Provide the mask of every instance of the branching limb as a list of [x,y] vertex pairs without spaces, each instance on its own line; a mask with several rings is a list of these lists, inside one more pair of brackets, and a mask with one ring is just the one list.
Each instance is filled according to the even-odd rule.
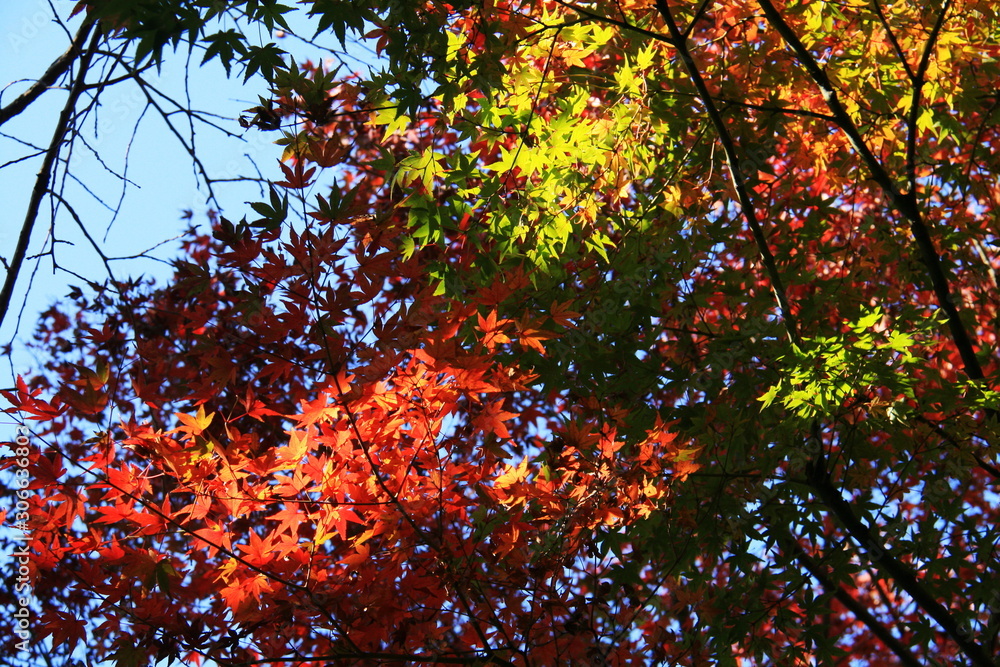
[[656,0],[657,8],[666,24],[671,37],[671,43],[677,50],[700,97],[712,124],[724,149],[726,161],[741,209],[753,236],[777,301],[789,339],[796,344],[799,339],[798,328],[780,274],[757,215],[743,175],[739,168],[740,159],[734,141],[688,48],[686,38],[675,21],[666,0]]
[[101,38],[101,31],[93,29],[93,23],[85,23],[80,30],[84,40],[91,34],[89,47],[80,57],[80,66],[65,105],[61,112],[51,141],[43,159],[43,163],[35,181],[18,241],[0,296],[0,323],[2,323],[8,311],[19,272],[26,256],[31,235],[43,198],[48,191],[53,169],[65,138],[70,129],[71,123],[78,100],[83,91],[86,77],[93,55]]
[[89,232],[79,215],[69,202],[64,199],[62,195],[56,192],[50,192],[49,194],[57,199],[67,210],[85,237],[99,257],[104,265],[109,277],[117,287],[118,281],[115,277],[109,259]]
[[86,21],[79,29],[67,51],[56,59],[39,79],[7,106],[0,108],[0,125],[21,113],[53,85],[64,73],[68,71],[76,59],[83,53],[82,48],[92,27],[92,23]]
[[774,529],[782,548],[786,549],[823,587],[827,591],[833,592],[837,600],[842,604],[899,658],[900,663],[908,667],[921,667],[921,663],[908,648],[904,645],[856,599],[840,585],[830,578],[828,571],[821,564],[816,562],[796,540],[793,536],[782,528],[775,526]]
[[937,18],[925,45],[916,73],[911,76],[912,82],[912,90],[910,106],[908,112],[907,127],[906,168],[909,192],[915,192],[917,187],[916,172],[916,144],[919,131],[917,122],[920,111],[922,90],[932,54],[951,4],[950,0],[946,0]]
[[[840,101],[836,90],[826,73],[781,15],[770,0],[757,0],[768,22],[781,36],[819,89],[834,119],[835,125],[843,131],[849,142],[864,162],[872,178],[887,196],[889,203],[908,223],[923,262],[930,277],[937,301],[946,314],[949,327],[955,346],[961,356],[966,374],[973,380],[983,379],[984,375],[975,353],[975,341],[961,320],[958,308],[952,298],[948,273],[941,261],[919,209],[914,188],[904,193],[900,192],[891,176],[864,141],[856,125]],[[657,0],[662,5],[666,0]]]
[[877,16],[896,55],[911,81],[914,80],[914,74],[910,66],[906,56],[890,26],[881,5],[880,0],[872,0],[873,8]]
[[695,12],[689,24],[683,33],[684,38],[687,39],[698,23],[703,17],[714,0],[702,0]]
[[671,39],[662,34],[642,28],[624,20],[620,20],[593,12],[585,8],[565,0],[554,0],[557,4],[578,13],[582,16],[599,22],[617,26],[618,27],[650,38],[658,41],[671,43]]
[[821,460],[815,462],[808,470],[809,484],[814,493],[842,524],[852,538],[867,551],[873,563],[896,582],[927,615],[931,617],[953,640],[976,667],[995,667],[995,663],[980,644],[973,640],[969,633],[961,628],[949,611],[923,586],[912,569],[892,555],[877,533],[859,519],[851,506],[833,485]]

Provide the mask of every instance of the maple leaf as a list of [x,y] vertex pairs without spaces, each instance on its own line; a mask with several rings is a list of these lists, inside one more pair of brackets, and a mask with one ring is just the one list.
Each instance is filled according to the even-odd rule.
[[41,630],[38,638],[43,639],[50,636],[57,645],[66,645],[74,648],[83,642],[87,635],[87,625],[86,621],[69,613],[56,610],[46,610],[39,622]]
[[278,512],[271,514],[267,519],[279,522],[274,532],[278,534],[286,533],[297,540],[299,532],[299,526],[308,521],[309,517],[302,512],[301,508],[293,504],[286,507]]
[[41,389],[30,390],[22,377],[18,376],[16,380],[16,393],[8,390],[0,391],[3,397],[20,411],[27,413],[29,419],[38,420],[49,420],[57,418],[65,410],[57,403],[49,403],[36,397],[41,393]]
[[98,513],[102,515],[91,520],[97,523],[106,523],[111,524],[132,519],[136,513],[132,508],[120,505],[116,506],[106,506],[97,508]]
[[309,145],[308,158],[323,168],[327,168],[335,166],[340,163],[347,150],[345,146],[341,145],[338,141],[334,140],[319,141],[313,140]]
[[246,555],[246,561],[251,564],[257,566],[263,565],[271,560],[273,547],[270,536],[262,538],[255,532],[251,531],[249,534],[249,544],[237,544],[237,549]]
[[192,436],[197,436],[202,434],[208,427],[211,423],[216,413],[206,414],[203,404],[194,417],[181,413],[175,413],[175,415],[184,425],[171,432],[186,433]]
[[484,404],[482,411],[476,417],[476,427],[484,433],[491,433],[502,439],[510,438],[510,434],[505,424],[505,421],[517,417],[517,413],[508,412],[503,410],[504,400],[498,400]]
[[228,552],[232,552],[231,537],[230,533],[221,526],[217,525],[205,528],[197,529],[191,532],[196,538],[193,543],[193,548],[205,548],[210,558],[215,556],[219,552],[220,548]]
[[481,315],[477,315],[478,321],[478,329],[484,333],[482,343],[488,351],[492,352],[499,345],[505,344],[510,342],[510,338],[500,330],[511,322],[510,320],[504,319],[497,320],[497,311],[492,309],[485,319]]
[[[495,478],[493,482],[493,489],[497,494],[497,498],[503,505],[515,505],[523,503],[526,499],[523,494],[519,492],[518,487],[526,481],[527,477],[528,460],[525,456],[517,466],[506,465],[503,473]],[[516,535],[511,533],[510,540],[515,539]]]
[[530,328],[519,328],[517,340],[520,345],[525,349],[532,349],[545,356],[545,349],[541,342],[555,337],[552,333],[541,330]]
[[311,184],[310,180],[316,171],[315,167],[305,170],[304,164],[301,160],[296,162],[293,168],[283,162],[279,161],[279,165],[284,175],[284,180],[275,183],[275,185],[294,190],[300,189],[304,189]]
[[580,317],[580,314],[569,309],[573,302],[572,300],[567,300],[563,302],[552,301],[549,311],[549,316],[559,325],[566,328],[574,328],[575,325],[572,320]]

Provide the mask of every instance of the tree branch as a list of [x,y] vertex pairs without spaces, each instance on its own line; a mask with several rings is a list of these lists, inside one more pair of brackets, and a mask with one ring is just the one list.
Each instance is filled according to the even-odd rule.
[[856,599],[842,586],[831,579],[826,569],[814,560],[790,533],[782,527],[772,526],[780,544],[791,553],[800,564],[828,591],[833,592],[834,596],[860,621],[891,650],[896,654],[902,664],[908,667],[921,667],[921,663],[906,646],[905,646]]
[[645,29],[630,23],[624,20],[615,19],[611,17],[596,13],[566,0],[554,0],[559,5],[577,12],[582,16],[599,22],[614,25],[620,28],[663,42],[672,42],[666,36],[656,32]]
[[739,156],[731,135],[715,104],[712,96],[688,48],[686,38],[675,21],[666,0],[656,0],[656,6],[670,33],[672,45],[676,48],[705,107],[710,120],[718,135],[724,150],[726,161],[741,209],[753,236],[766,272],[771,283],[789,339],[794,343],[800,341],[797,326],[781,277],[759,221],[743,175],[739,169]]
[[950,7],[950,0],[946,0],[927,40],[916,74],[911,77],[913,86],[910,106],[907,119],[907,127],[906,168],[909,192],[916,192],[916,146],[918,129],[917,122],[919,113],[922,90],[931,55]]
[[[101,37],[100,30],[93,30],[89,46],[80,58],[80,67],[70,91],[69,96],[59,117],[54,134],[44,157],[42,166],[36,178],[18,241],[0,296],[0,325],[6,317],[20,269],[26,256],[31,235],[43,197],[47,192],[53,169],[63,142],[69,130],[76,104],[83,91],[87,72],[94,52]],[[85,22],[74,40],[74,45],[87,38],[94,26],[93,22]]]
[[859,519],[851,506],[833,485],[820,458],[807,469],[808,483],[817,497],[837,518],[854,540],[867,551],[873,563],[895,581],[913,600],[928,615],[950,636],[976,667],[995,667],[995,663],[987,654],[983,646],[972,640],[968,632],[962,629],[951,614],[921,583],[911,568],[891,555],[876,533]]
[[[958,309],[951,297],[950,280],[941,262],[917,204],[916,193],[912,187],[906,194],[899,192],[892,178],[866,144],[853,120],[841,103],[834,87],[828,76],[774,6],[770,0],[757,0],[769,23],[781,36],[818,87],[834,119],[834,124],[842,130],[867,167],[871,176],[887,196],[890,204],[907,221],[929,275],[939,305],[945,312],[954,344],[962,359],[966,374],[973,380],[983,379],[984,375],[974,351],[975,341],[961,320]],[[658,4],[665,4],[665,0],[657,0]]]
[[880,4],[880,0],[873,0],[872,4],[875,12],[886,33],[888,39],[906,72],[908,77],[912,80],[914,79],[914,74],[906,58],[906,56],[890,26]]
[[7,106],[0,108],[0,125],[21,113],[33,102],[45,92],[71,67],[73,63],[82,53],[82,48],[92,26],[91,22],[85,22],[79,29],[67,50],[54,61],[39,79]]

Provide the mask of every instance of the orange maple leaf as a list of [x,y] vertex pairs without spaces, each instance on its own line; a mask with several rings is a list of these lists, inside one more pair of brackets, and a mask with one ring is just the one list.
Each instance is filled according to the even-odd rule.
[[507,420],[518,416],[518,413],[507,412],[502,409],[505,400],[501,399],[485,405],[483,411],[476,417],[476,427],[485,433],[493,433],[498,437],[504,439],[510,438],[510,434],[504,422]]

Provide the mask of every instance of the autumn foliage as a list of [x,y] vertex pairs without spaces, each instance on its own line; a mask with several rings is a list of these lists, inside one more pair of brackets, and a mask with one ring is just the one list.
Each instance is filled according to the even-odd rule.
[[[30,544],[38,639],[57,665],[81,655],[127,667],[165,659],[190,664],[805,665],[994,664],[1000,654],[997,497],[998,141],[1000,18],[988,0],[947,2],[652,2],[302,2],[330,43],[361,36],[385,57],[384,69],[365,78],[280,59],[225,32],[211,33],[212,3],[178,3],[174,33],[126,2],[91,0],[80,8],[140,60],[172,57],[171,44],[187,41],[247,75],[262,73],[271,87],[242,121],[250,133],[281,129],[268,196],[237,215],[214,216],[186,235],[170,282],[118,281],[74,294],[44,314],[36,337],[46,368],[5,394],[12,416],[32,426]],[[289,28],[290,8],[263,1],[227,3],[252,25]]]

